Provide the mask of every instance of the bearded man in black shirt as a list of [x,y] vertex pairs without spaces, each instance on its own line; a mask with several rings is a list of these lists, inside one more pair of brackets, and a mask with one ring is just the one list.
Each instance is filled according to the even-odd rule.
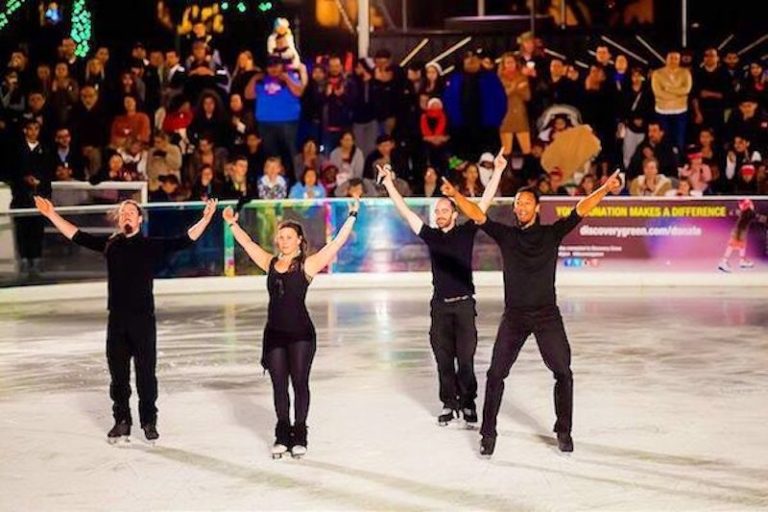
[[[444,426],[458,417],[460,410],[467,425],[472,426],[478,422],[475,403],[477,385],[474,370],[474,356],[477,346],[476,313],[474,295],[475,291],[472,276],[472,256],[477,225],[472,221],[457,225],[458,213],[453,203],[445,198],[437,200],[434,207],[437,229],[426,225],[418,215],[409,208],[395,186],[393,172],[386,166],[376,166],[379,176],[398,212],[407,222],[414,233],[425,242],[429,250],[432,269],[434,291],[431,303],[430,343],[437,363],[439,378],[439,397],[444,407],[438,417],[438,424]],[[494,161],[494,172],[479,204],[480,211],[485,212],[491,203],[507,164],[502,148]]]
[[556,381],[554,389],[556,420],[554,428],[560,451],[567,452],[573,451],[573,442],[571,437],[573,382],[570,366],[571,352],[555,295],[555,275],[559,246],[562,240],[607,194],[621,188],[618,170],[599,189],[579,202],[569,216],[550,225],[540,225],[539,220],[539,196],[535,189],[526,187],[519,190],[516,196],[514,209],[517,223],[512,226],[501,224],[489,219],[478,206],[461,195],[446,179],[442,188],[444,195],[453,198],[461,211],[499,244],[502,253],[505,291],[505,311],[499,328],[487,377],[485,400],[481,430],[481,454],[489,457],[493,453],[497,436],[496,423],[504,388],[504,381],[529,335],[534,334],[545,364],[553,373]]
[[157,396],[156,361],[156,328],[153,292],[153,267],[158,260],[173,252],[189,247],[202,235],[216,210],[217,200],[207,201],[202,218],[182,236],[171,238],[150,238],[143,236],[140,230],[144,215],[139,204],[130,200],[120,203],[117,213],[118,231],[111,236],[98,236],[85,233],[59,215],[49,200],[36,195],[35,204],[39,212],[48,219],[66,237],[79,245],[104,254],[107,261],[108,277],[108,301],[109,317],[107,331],[106,353],[111,379],[110,388],[115,424],[108,434],[108,442],[128,441],[132,422],[129,401],[130,393],[130,360],[134,357],[141,426],[148,441],[153,442],[159,437],[156,427],[157,411],[155,404]]

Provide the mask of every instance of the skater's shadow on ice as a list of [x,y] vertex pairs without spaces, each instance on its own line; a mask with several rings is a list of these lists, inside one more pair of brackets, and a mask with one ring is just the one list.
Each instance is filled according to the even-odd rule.
[[[605,483],[636,491],[642,489],[675,497],[684,496],[696,499],[716,500],[724,503],[753,506],[762,503],[766,497],[765,492],[761,489],[755,489],[740,487],[736,488],[724,485],[710,486],[710,482],[706,482],[707,487],[701,487],[702,481],[698,481],[694,488],[686,489],[681,487],[679,474],[669,478],[670,475],[664,475],[664,482],[673,482],[669,485],[660,485],[639,481],[635,476],[625,479],[596,475],[589,475],[581,471],[574,471],[573,468],[561,469],[530,464],[519,461],[513,462],[494,460],[493,464],[502,467],[516,469],[521,469],[570,478],[598,484]],[[718,487],[729,491],[725,494],[712,491]],[[740,491],[745,494],[739,495],[733,492]]]
[[[336,507],[343,503],[354,509],[367,510],[373,508],[384,510],[420,511],[424,509],[404,502],[379,496],[372,498],[368,492],[353,492],[348,484],[335,487],[326,484],[320,485],[316,478],[304,478],[297,476],[288,476],[275,472],[242,465],[210,456],[189,451],[162,446],[156,446],[146,450],[148,454],[224,476],[242,482],[264,487],[271,491],[280,490],[294,491],[298,489],[314,498],[332,504]],[[514,509],[513,503],[503,507],[498,507],[499,511]],[[440,488],[443,496],[448,496],[449,489]],[[312,464],[317,469],[323,469],[322,465]],[[359,476],[359,471],[354,471],[355,476]],[[477,504],[482,503],[478,497]],[[307,460],[300,462],[305,465]],[[482,497],[487,500],[487,496]]]
[[239,425],[254,433],[265,442],[271,445],[273,440],[272,435],[275,421],[275,415],[273,410],[260,404],[260,400],[270,400],[272,399],[261,395],[255,397],[251,394],[230,392],[222,393],[222,397],[229,402],[232,409],[232,413],[235,420]]

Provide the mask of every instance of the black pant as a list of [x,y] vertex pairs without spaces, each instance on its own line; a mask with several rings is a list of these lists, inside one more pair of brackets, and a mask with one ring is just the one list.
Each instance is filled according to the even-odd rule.
[[555,306],[548,306],[528,311],[506,311],[502,319],[494,347],[490,368],[487,373],[486,391],[481,434],[485,436],[497,436],[496,424],[504,389],[504,381],[529,335],[534,334],[546,367],[553,372],[555,380],[554,392],[555,410],[557,419],[554,428],[554,432],[570,432],[572,424],[573,382],[570,366],[571,353],[559,309]]
[[40,216],[33,216],[31,217],[17,217],[15,220],[15,228],[16,240],[19,256],[23,259],[36,259],[42,257],[42,243],[44,232],[45,220]]
[[431,303],[431,314],[430,341],[437,364],[439,377],[439,397],[445,407],[454,409],[459,408],[474,408],[477,394],[477,383],[474,371],[474,356],[477,345],[477,333],[475,325],[476,312],[474,299],[469,299],[446,304],[442,299],[433,299]]
[[290,399],[288,386],[290,378],[294,393],[294,416],[296,424],[305,424],[307,419],[310,399],[309,378],[312,364],[316,350],[316,344],[315,340],[292,342],[271,348],[265,355],[265,364],[270,374],[272,380],[274,397],[274,404],[278,421],[290,423]]
[[139,399],[139,412],[141,425],[155,422],[157,410],[155,404],[157,397],[156,358],[156,333],[155,316],[151,313],[122,313],[110,312],[108,324],[106,353],[111,377],[110,396],[113,401],[113,414],[116,421],[126,420],[131,422],[131,415],[129,400],[131,394],[130,379],[130,361],[133,356],[136,374],[136,383]]

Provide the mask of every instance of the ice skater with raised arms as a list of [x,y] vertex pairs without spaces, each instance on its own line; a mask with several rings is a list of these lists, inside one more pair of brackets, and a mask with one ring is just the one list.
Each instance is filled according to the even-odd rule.
[[461,195],[446,179],[441,187],[444,195],[453,198],[461,212],[474,221],[499,245],[502,254],[505,292],[505,309],[498,331],[487,376],[481,435],[481,455],[490,456],[494,452],[497,434],[496,424],[504,389],[504,381],[529,335],[534,334],[544,362],[555,378],[554,395],[556,422],[554,426],[559,449],[564,452],[573,452],[572,426],[573,380],[570,366],[571,352],[556,299],[555,278],[559,246],[562,240],[609,193],[622,187],[617,170],[600,188],[579,202],[568,217],[561,219],[550,225],[542,225],[539,221],[540,208],[538,191],[527,186],[516,193],[514,205],[515,225],[506,225],[490,220],[481,208]]
[[139,204],[132,200],[122,201],[117,210],[117,231],[111,235],[90,235],[59,216],[50,200],[35,196],[35,206],[67,238],[81,246],[104,254],[107,262],[108,300],[109,313],[107,330],[106,353],[110,376],[110,396],[113,402],[114,425],[107,435],[109,443],[129,442],[132,421],[129,399],[131,394],[130,379],[130,362],[133,357],[136,373],[136,384],[139,400],[139,419],[147,441],[154,442],[159,436],[157,429],[156,326],[153,290],[153,269],[156,263],[171,253],[191,246],[204,232],[217,208],[217,200],[207,200],[202,218],[181,236],[169,238],[145,237],[142,233],[143,211]]
[[[437,365],[439,380],[439,397],[444,407],[438,416],[438,424],[444,426],[462,415],[467,426],[473,426],[478,422],[475,401],[477,394],[477,382],[474,370],[474,357],[477,345],[475,289],[472,274],[472,259],[475,235],[478,228],[475,222],[457,223],[458,212],[453,202],[445,197],[435,201],[434,211],[437,229],[426,225],[419,216],[409,208],[395,186],[393,173],[389,166],[376,166],[380,177],[399,214],[406,220],[413,232],[419,236],[428,247],[432,269],[433,295],[430,303],[431,311],[430,342]],[[481,212],[486,212],[495,194],[507,162],[500,151],[494,162],[494,172],[478,206]]]
[[[316,332],[305,303],[306,294],[310,283],[314,276],[330,264],[352,233],[359,209],[359,199],[355,198],[350,208],[348,217],[334,239],[315,254],[308,254],[308,244],[302,225],[293,221],[283,221],[277,227],[276,244],[278,251],[276,255],[269,253],[252,240],[245,230],[238,225],[238,215],[229,207],[224,210],[223,218],[230,227],[235,238],[258,267],[267,273],[267,287],[269,295],[268,315],[263,338],[261,365],[269,372],[272,381],[277,422],[275,429],[275,440],[272,450],[272,458],[280,458],[290,452],[293,457],[299,458],[307,452],[307,421],[310,399],[309,382],[311,367],[316,350]],[[294,392],[294,424],[290,422],[289,378]]]

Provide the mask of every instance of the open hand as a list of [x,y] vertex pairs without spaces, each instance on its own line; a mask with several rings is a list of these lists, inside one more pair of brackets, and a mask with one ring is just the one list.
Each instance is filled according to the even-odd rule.
[[457,191],[453,184],[446,178],[442,176],[442,180],[441,191],[445,197],[455,197]]
[[210,221],[216,211],[218,203],[218,199],[207,199],[203,214],[203,218],[208,222]]
[[51,201],[40,196],[34,196],[35,205],[37,209],[43,216],[48,217],[55,212],[54,207]]
[[237,222],[240,215],[235,213],[231,206],[229,206],[223,210],[222,216],[225,222],[230,225]]

